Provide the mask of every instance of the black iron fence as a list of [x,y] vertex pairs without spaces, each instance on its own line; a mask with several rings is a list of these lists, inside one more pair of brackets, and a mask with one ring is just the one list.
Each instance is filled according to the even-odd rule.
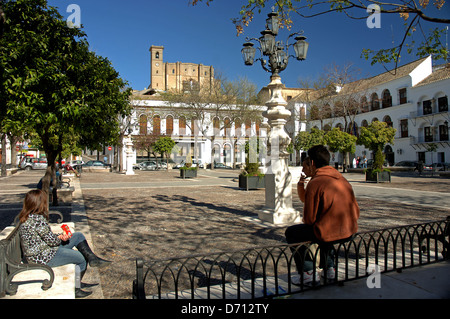
[[[269,298],[292,294],[307,290],[320,283],[314,281],[308,284],[303,284],[303,260],[311,260],[314,264],[315,272],[319,273],[321,267],[325,278],[320,279],[322,285],[334,284],[382,273],[438,262],[450,258],[450,216],[445,220],[383,229],[359,233],[346,242],[331,245],[330,252],[324,253],[316,243],[304,243],[292,245],[282,244],[275,246],[259,247],[243,250],[190,256],[170,259],[145,261],[139,257],[136,261],[136,278],[133,283],[133,298],[176,299],[244,299]],[[325,261],[327,255],[332,257],[335,279],[330,281]],[[299,265],[299,270],[294,260],[296,254]],[[294,284],[298,280],[300,285]]]

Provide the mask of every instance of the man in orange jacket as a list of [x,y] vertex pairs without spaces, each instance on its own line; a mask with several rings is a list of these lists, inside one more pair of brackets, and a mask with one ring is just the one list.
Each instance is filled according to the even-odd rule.
[[[288,227],[285,233],[287,242],[291,244],[305,242],[317,243],[323,252],[331,249],[333,243],[347,241],[357,232],[357,222],[360,212],[352,187],[346,179],[334,168],[329,166],[330,154],[326,147],[322,145],[317,145],[308,150],[308,158],[303,165],[311,178],[305,190],[304,185],[308,176],[302,176],[297,186],[299,196],[302,202],[304,198],[303,224]],[[317,259],[306,252],[307,248],[303,246],[292,249],[299,274],[303,273],[303,283],[319,282],[320,278],[314,264],[313,259]],[[321,255],[326,259],[327,269],[327,279],[335,279],[335,272],[332,255],[326,256]]]

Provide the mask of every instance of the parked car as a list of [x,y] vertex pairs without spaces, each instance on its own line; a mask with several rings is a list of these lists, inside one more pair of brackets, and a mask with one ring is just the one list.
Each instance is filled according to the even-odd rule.
[[142,170],[156,170],[157,167],[155,162],[153,161],[145,161],[143,162],[142,162],[137,165],[137,169]]
[[80,160],[73,160],[70,165],[75,169],[76,169],[80,166],[84,165],[85,164],[84,161]]
[[418,161],[401,161],[397,163],[393,166],[400,167],[413,167],[413,168],[417,167],[418,163]]
[[[186,164],[187,163],[183,160],[182,159],[181,163],[178,164],[173,167],[174,169],[178,169],[185,166]],[[194,158],[194,160],[192,160],[192,164],[191,167],[197,167],[197,162]],[[199,159],[198,163],[198,167],[200,168],[204,168],[204,165]]]
[[[367,168],[372,168],[373,164],[374,159],[373,161],[373,159],[368,159],[367,164]],[[388,167],[389,165],[388,161],[386,160],[385,160],[383,165],[384,167]]]
[[214,169],[231,169],[233,168],[222,163],[214,163]]
[[423,167],[425,168],[425,166],[428,168],[425,170],[441,171],[449,170],[450,168],[450,163],[434,163],[432,164],[428,164]]
[[111,167],[111,165],[106,163],[102,161],[94,160],[90,160],[82,165],[83,167],[94,168],[107,168]]
[[37,169],[47,169],[48,164],[46,158],[45,158],[26,157],[22,159],[22,160],[19,164],[19,168],[22,169],[26,170]]

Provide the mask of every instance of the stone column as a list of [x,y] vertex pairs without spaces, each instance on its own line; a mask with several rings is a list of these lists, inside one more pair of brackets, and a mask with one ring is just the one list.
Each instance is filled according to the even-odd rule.
[[134,173],[132,160],[133,156],[133,149],[132,151],[133,145],[131,135],[129,135],[126,141],[126,175],[132,175],[136,174]]
[[268,160],[265,177],[265,208],[258,213],[259,218],[264,221],[279,225],[296,223],[300,223],[300,212],[294,209],[292,205],[292,176],[288,168],[288,160],[289,154],[286,149],[291,140],[284,127],[291,114],[291,112],[284,107],[288,104],[283,98],[281,92],[283,86],[279,75],[272,75],[271,82],[268,87],[271,92],[271,97],[266,103],[267,109],[263,114],[268,120],[270,128],[268,135]]

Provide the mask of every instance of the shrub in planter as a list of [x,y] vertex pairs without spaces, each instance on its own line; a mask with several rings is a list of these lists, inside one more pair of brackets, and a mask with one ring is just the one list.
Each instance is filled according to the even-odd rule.
[[189,167],[185,166],[187,167],[181,167],[180,170],[180,177],[184,178],[182,179],[189,178],[196,178],[197,176],[197,168],[195,167]]
[[244,170],[239,176],[239,188],[243,188],[247,190],[252,189],[265,188],[265,179],[264,174],[259,173],[259,167],[258,163],[247,163]]
[[381,182],[391,182],[391,174],[390,170],[386,169],[383,168],[383,165],[385,157],[380,148],[378,148],[377,152],[376,150],[373,166],[372,168],[365,171],[366,175],[366,181]]

